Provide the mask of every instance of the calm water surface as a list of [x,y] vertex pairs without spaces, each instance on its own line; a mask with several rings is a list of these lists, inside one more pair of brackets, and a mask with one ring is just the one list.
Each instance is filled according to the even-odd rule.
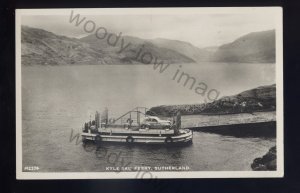
[[137,106],[150,107],[165,104],[183,104],[203,102],[204,97],[197,94],[194,91],[172,79],[177,68],[196,78],[197,82],[204,82],[211,89],[217,89],[222,96],[235,94],[241,91],[263,85],[273,84],[275,80],[274,64],[211,64],[201,64],[173,65],[161,74],[151,66],[137,65],[70,66],[22,67],[22,121],[23,127],[22,131],[23,141],[23,166],[39,166],[40,171],[56,172],[65,171],[105,171],[105,166],[111,166],[114,159],[108,155],[119,155],[119,159],[123,159],[125,163],[131,166],[188,166],[193,170],[251,170],[250,165],[254,158],[261,156],[267,152],[275,143],[274,139],[246,138],[238,138],[198,132],[194,132],[194,141],[192,145],[187,147],[177,148],[139,146],[105,145],[96,154],[95,147],[91,146],[88,151],[80,144],[76,145],[75,140],[70,143],[71,130],[75,134],[80,132],[82,124],[97,110],[102,110],[108,106],[110,117],[116,117]]

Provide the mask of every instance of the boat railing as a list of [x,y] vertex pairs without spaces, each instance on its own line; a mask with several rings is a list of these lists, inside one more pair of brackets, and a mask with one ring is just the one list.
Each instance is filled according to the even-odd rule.
[[[129,111],[117,118],[111,123],[109,124],[117,124],[117,122],[121,122],[121,124],[127,123],[132,124],[136,123],[134,124],[140,125],[141,121],[141,118],[144,118],[148,117],[147,112],[149,112],[149,109],[145,107],[137,107]],[[151,113],[155,114],[157,113],[155,113],[151,111]]]

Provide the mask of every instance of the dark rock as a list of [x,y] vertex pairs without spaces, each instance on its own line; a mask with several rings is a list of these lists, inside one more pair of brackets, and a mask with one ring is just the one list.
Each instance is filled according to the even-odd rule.
[[276,162],[276,146],[275,146],[271,148],[270,149],[263,157],[254,159],[253,163],[251,165],[252,170],[257,171],[273,171],[277,169]]

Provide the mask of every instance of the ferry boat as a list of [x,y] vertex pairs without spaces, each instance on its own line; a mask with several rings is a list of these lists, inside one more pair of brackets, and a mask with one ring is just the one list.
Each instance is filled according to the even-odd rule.
[[[90,141],[98,143],[114,142],[116,143],[139,144],[165,144],[169,145],[182,144],[188,144],[192,143],[193,135],[193,131],[186,129],[181,129],[180,126],[181,122],[181,118],[180,114],[179,114],[171,120],[167,120],[157,117],[159,116],[148,115],[146,107],[137,107],[116,119],[108,119],[108,112],[107,108],[102,114],[96,112],[95,119],[85,123],[82,129],[83,131],[81,135],[83,143]],[[141,112],[141,108],[144,110]]]

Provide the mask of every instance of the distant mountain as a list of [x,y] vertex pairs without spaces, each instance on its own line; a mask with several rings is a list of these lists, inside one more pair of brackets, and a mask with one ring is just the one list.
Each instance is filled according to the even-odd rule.
[[187,56],[195,61],[199,62],[203,61],[207,61],[211,60],[211,58],[214,52],[214,49],[213,51],[208,49],[201,49],[187,42],[176,40],[172,40],[160,38],[157,38],[149,41],[153,42],[152,43],[160,47],[171,49],[183,54]]
[[255,62],[268,63],[275,63],[275,30],[267,30],[269,31],[256,32],[250,33],[241,37],[237,39],[231,43],[225,44],[218,47],[216,46],[212,47],[200,48],[196,47],[189,43],[181,41],[175,40],[171,40],[159,38],[155,39],[149,41],[158,46],[174,50],[187,56],[195,61],[200,62],[204,61],[223,62],[253,63]]
[[[94,34],[78,39],[57,35],[46,30],[22,26],[21,38],[22,60],[22,64],[27,65],[65,65],[88,64],[151,64],[156,62],[171,63],[190,63],[206,61],[221,62],[238,62],[242,63],[255,62],[275,62],[275,31],[271,30],[262,32],[255,32],[241,37],[231,43],[223,45],[219,47],[199,48],[189,43],[181,41],[164,39],[160,38],[148,40],[130,36],[121,36],[122,42],[120,39],[115,46],[109,45],[107,39],[101,40],[97,38]],[[138,54],[141,49],[143,53],[150,53],[142,61],[141,56],[142,54]],[[128,44],[130,44],[127,48],[120,51],[121,48]]]
[[211,47],[206,47],[201,49],[204,50],[208,52],[210,52],[211,56],[210,58],[212,58],[213,55],[211,54],[213,54],[217,51],[219,47],[217,46],[209,46]]
[[151,63],[154,63],[156,57],[159,61],[163,60],[166,63],[190,63],[195,62],[193,59],[178,50],[172,49],[165,47],[161,47],[157,45],[151,41],[135,37],[130,36],[126,36],[122,37],[125,43],[124,42],[123,46],[129,44],[128,49],[124,49],[121,53],[119,52],[122,46],[121,47],[122,42],[120,41],[117,42],[116,46],[112,46],[107,43],[106,39],[102,40],[98,38],[93,34],[86,37],[79,39],[82,41],[89,44],[94,49],[107,54],[113,55],[118,58],[122,61],[127,61],[127,63],[143,63],[150,61],[150,56],[145,56],[144,62],[142,61],[141,57],[137,57],[140,50],[142,50],[141,55],[146,52],[151,53],[153,58]]
[[234,42],[220,46],[215,53],[212,60],[219,62],[243,62],[247,63],[252,62],[260,62],[275,63],[275,30],[267,30],[269,31],[256,32],[250,33],[237,39]]
[[221,99],[214,101],[210,103],[181,105],[165,105],[153,107],[149,110],[148,114],[152,114],[164,116],[171,116],[175,115],[179,110],[182,115],[208,114],[221,114],[244,113],[249,113],[261,111],[272,111],[276,110],[276,85],[263,86],[245,91],[236,95],[221,98]]
[[121,53],[117,53],[120,49],[117,45],[116,47],[109,45],[106,41],[102,41],[96,38],[95,35],[92,35],[79,39],[62,36],[40,29],[22,26],[21,38],[22,60],[22,64],[27,65],[62,65],[69,64],[67,65],[84,64],[122,64],[143,63],[140,58],[136,58],[136,53],[143,46],[143,52],[149,51],[153,56],[152,64],[155,56],[157,58],[157,62],[164,61],[164,63],[190,63],[195,61],[184,55],[176,51],[165,48],[161,48],[141,39],[132,37],[130,42],[131,46],[126,50]]

